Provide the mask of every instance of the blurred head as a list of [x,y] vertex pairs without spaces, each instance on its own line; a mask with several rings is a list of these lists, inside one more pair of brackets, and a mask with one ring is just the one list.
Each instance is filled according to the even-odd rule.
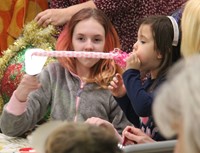
[[199,71],[200,67],[200,55],[199,55],[183,60],[183,59],[172,67],[169,72],[167,80],[161,87],[158,91],[157,96],[156,94],[153,109],[153,113],[155,121],[157,124],[161,133],[167,138],[171,138],[176,135],[178,135],[178,141],[175,151],[181,153],[200,153],[200,135],[199,131],[200,123],[199,116],[200,118],[200,93],[199,95],[200,87],[200,83],[199,81],[200,75]]
[[171,21],[168,17],[159,15],[153,15],[155,16],[150,16],[145,18],[141,21],[138,33],[138,39],[136,43],[134,45],[133,50],[137,55],[139,58],[141,62],[141,70],[144,71],[149,71],[153,70],[158,69],[158,75],[161,74],[165,73],[172,64],[180,58],[180,50],[175,50],[178,48],[179,44],[178,43],[176,47],[172,45],[174,37],[174,31],[173,26]]
[[199,19],[200,11],[200,1],[198,0],[188,0],[186,3],[183,13],[182,18],[181,24],[182,32],[182,37],[181,52],[184,57],[186,57],[191,56],[191,55],[200,53],[200,17]]
[[52,132],[48,137],[46,141],[45,148],[45,153],[119,153],[123,152],[118,148],[118,142],[116,138],[115,140],[115,136],[108,131],[103,128],[88,124],[84,123],[67,123],[64,125],[59,127]]
[[[119,39],[117,34],[114,28],[109,20],[103,12],[99,10],[90,8],[86,8],[81,10],[74,15],[73,15],[71,19],[67,24],[62,32],[59,37],[56,46],[56,50],[73,50],[96,51],[107,52],[111,51],[115,48],[119,48],[120,47],[119,43]],[[90,77],[85,81],[91,82],[95,82],[105,88],[109,82],[111,77],[117,72],[121,73],[121,69],[117,66],[113,60],[99,59],[101,60],[89,60],[96,62],[91,62],[91,66],[90,68],[91,72]],[[59,62],[66,68],[70,71],[76,74],[76,66],[77,58],[58,58]],[[91,22],[96,25],[97,26],[91,26]],[[87,39],[88,41],[83,42]]]

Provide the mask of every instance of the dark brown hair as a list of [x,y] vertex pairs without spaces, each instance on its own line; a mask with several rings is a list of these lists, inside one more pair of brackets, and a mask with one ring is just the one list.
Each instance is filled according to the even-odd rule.
[[160,67],[158,74],[158,79],[160,78],[167,73],[168,69],[181,57],[180,52],[180,37],[179,40],[178,46],[172,46],[173,39],[174,37],[174,33],[173,26],[170,19],[166,16],[162,15],[154,15],[145,18],[141,20],[140,25],[150,25],[151,27],[153,37],[155,44],[154,43],[155,49],[155,50],[161,54],[162,56],[163,57],[159,67]]

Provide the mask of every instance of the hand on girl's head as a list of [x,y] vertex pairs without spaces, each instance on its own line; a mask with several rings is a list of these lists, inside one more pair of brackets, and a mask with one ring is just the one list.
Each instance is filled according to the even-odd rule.
[[113,96],[118,97],[118,98],[124,96],[126,94],[126,90],[123,82],[122,76],[118,73],[117,73],[110,82],[109,86],[108,87],[108,88],[111,92]]
[[135,69],[140,70],[141,62],[136,53],[131,53],[129,57],[126,58],[126,70],[131,69]]
[[85,122],[85,123],[94,125],[105,128],[107,130],[111,132],[111,134],[112,132],[114,136],[115,134],[115,130],[112,124],[109,122],[100,118],[96,117],[90,117],[92,118],[88,118]]

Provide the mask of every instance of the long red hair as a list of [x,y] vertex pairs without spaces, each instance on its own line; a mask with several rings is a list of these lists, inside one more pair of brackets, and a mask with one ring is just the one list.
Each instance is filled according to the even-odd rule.
[[[105,31],[105,41],[104,52],[108,52],[113,50],[115,48],[120,48],[120,44],[118,35],[111,22],[110,21],[103,12],[97,9],[87,8],[81,10],[74,15],[73,15],[71,19],[66,25],[60,35],[57,41],[56,46],[56,50],[73,50],[72,41],[72,37],[74,30],[75,27],[79,22],[89,18],[93,18],[94,19],[104,27]],[[120,73],[122,72],[121,68],[117,65],[115,64],[114,60],[107,59],[102,59],[96,63],[91,69],[91,76],[86,80],[84,81],[91,82],[95,82],[99,85],[104,88],[107,88],[107,86],[112,78],[116,73]],[[60,57],[62,58],[58,58],[58,60],[61,64],[62,66],[66,68],[70,71],[76,74],[76,67],[75,60],[76,59],[72,58]]]

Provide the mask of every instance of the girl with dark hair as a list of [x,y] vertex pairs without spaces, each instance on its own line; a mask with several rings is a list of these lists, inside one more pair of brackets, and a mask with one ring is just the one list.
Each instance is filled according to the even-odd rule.
[[[160,141],[165,139],[160,135],[152,117],[152,106],[157,87],[158,87],[164,82],[166,78],[166,74],[171,66],[181,57],[180,54],[179,27],[176,21],[173,17],[169,16],[151,16],[142,20],[139,28],[137,41],[134,45],[132,54],[126,60],[127,64],[126,69],[122,76],[118,74],[114,77],[110,84],[109,88],[120,106],[126,115],[129,120],[136,126],[134,127],[128,126],[123,132],[123,136],[127,139],[131,141],[131,143],[141,143],[155,141]],[[141,73],[149,74],[145,80],[141,80]]]

